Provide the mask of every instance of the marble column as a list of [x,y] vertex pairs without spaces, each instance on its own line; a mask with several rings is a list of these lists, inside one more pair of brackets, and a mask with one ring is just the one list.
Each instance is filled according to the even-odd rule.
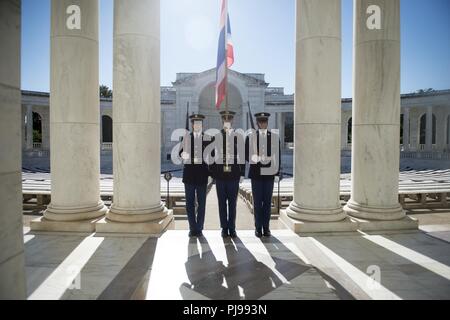
[[428,151],[432,151],[433,141],[433,109],[430,105],[426,110],[426,123],[425,150]]
[[376,230],[417,228],[417,221],[407,218],[398,200],[400,116],[400,0],[354,0],[354,60],[352,136],[352,191],[351,198],[345,207],[345,211],[350,215],[359,219],[359,229],[364,230]]
[[294,195],[292,202],[286,211],[282,213],[281,219],[296,232],[319,232],[348,231],[356,229],[356,225],[347,218],[340,204],[340,145],[341,123],[341,1],[317,0],[297,0],[296,45],[296,71],[294,124],[295,128]]
[[284,137],[285,139],[284,132],[284,131],[283,113],[279,112],[276,114],[277,120],[277,128],[279,131],[280,140],[281,146],[281,151],[283,151],[285,146],[285,142]]
[[443,109],[439,109],[437,108],[435,109],[436,117],[436,150],[439,152],[444,152],[446,143],[446,124],[447,120]]
[[49,150],[50,142],[50,137],[49,128],[50,124],[49,115],[47,112],[43,114],[42,121],[42,147],[41,145],[42,150]]
[[160,64],[160,0],[114,0],[114,52],[113,85],[114,89],[113,114],[114,119],[113,158],[114,188],[113,203],[105,219],[97,224],[97,232],[117,232],[159,234],[163,232],[173,219],[172,211],[167,209],[161,201],[160,189],[161,155]]
[[33,118],[32,105],[27,105],[26,108],[27,106],[26,120],[27,118],[26,125],[26,149],[28,150],[32,150],[33,148]]
[[417,110],[413,108],[410,108],[410,150],[413,151],[418,151],[419,149],[419,121],[420,121]]
[[340,146],[341,150],[345,150],[345,149],[347,145],[347,136],[346,131],[347,133],[347,128],[346,115],[343,113],[342,112],[341,119],[341,137]]
[[[100,199],[99,175],[100,171],[99,126],[99,58],[98,25],[99,8],[98,0],[79,0],[75,7],[73,0],[51,0],[51,58],[50,107],[51,153],[50,157],[51,171],[51,202],[44,214],[44,218],[31,222],[31,230],[66,231],[76,231],[91,232],[95,230],[95,221],[106,213],[107,208]],[[76,23],[77,11],[80,24]]]
[[[245,132],[247,129],[247,125],[248,111],[243,111],[242,116],[242,128]],[[245,108],[245,106],[242,106],[242,108]]]
[[26,290],[22,217],[21,163],[22,135],[21,119],[22,115],[21,104],[20,76],[21,36],[21,0],[1,0],[0,5],[0,42],[2,46],[0,54],[0,141],[0,197],[0,299],[26,299]]
[[410,139],[410,125],[409,108],[405,108],[404,110],[403,117],[403,143],[404,151],[409,151]]
[[22,142],[22,150],[26,150],[26,142],[27,144],[26,137],[26,111],[27,113],[26,107],[21,106],[21,132]]

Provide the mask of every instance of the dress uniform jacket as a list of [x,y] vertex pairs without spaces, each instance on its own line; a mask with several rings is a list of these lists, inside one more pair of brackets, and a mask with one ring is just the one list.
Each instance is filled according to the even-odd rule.
[[[264,155],[267,157],[271,157],[271,161],[266,164],[262,164],[261,162],[253,163],[251,162],[251,158],[253,154],[253,148],[255,147],[250,145],[250,135],[246,139],[246,161],[250,163],[250,165],[248,177],[251,179],[271,179],[275,176],[279,175],[281,167],[281,145],[279,135],[271,132],[270,130],[267,130],[267,141],[266,146],[267,150],[260,150],[260,141],[261,135],[260,130],[256,130],[256,151],[258,156]],[[271,175],[261,175],[261,168],[270,168],[272,164],[272,161],[278,161],[278,166],[277,171]],[[276,149],[272,151],[272,140],[275,139],[278,141],[278,153]]]
[[[180,150],[180,155],[183,151],[189,153],[189,159],[185,162],[183,170],[183,178],[182,182],[186,184],[200,185],[208,183],[209,169],[207,163],[204,161],[203,154],[206,147],[212,141],[205,141],[205,139],[208,140],[208,136],[201,132],[200,136],[196,139],[203,139],[200,145],[202,150],[195,150],[194,134],[192,132],[189,134],[190,138],[190,150]],[[198,158],[198,163],[195,162],[195,156],[199,157]],[[185,146],[185,142],[183,142],[183,149]]]
[[[219,154],[223,155],[223,164],[214,163],[211,167],[211,173],[212,177],[218,180],[240,180],[240,177],[245,175],[245,159],[239,159],[238,154],[238,137],[234,137],[233,143],[229,145],[230,152],[232,152],[232,158],[234,159],[234,163],[230,163],[231,171],[227,172],[224,171],[224,167],[226,162],[225,159],[227,152],[226,143],[226,139],[230,138],[229,134],[227,138],[227,133],[222,128],[220,135],[222,135],[222,142],[223,144]],[[238,160],[241,160],[242,164],[238,164]],[[232,160],[228,162],[233,162]],[[243,157],[246,155],[242,155]]]

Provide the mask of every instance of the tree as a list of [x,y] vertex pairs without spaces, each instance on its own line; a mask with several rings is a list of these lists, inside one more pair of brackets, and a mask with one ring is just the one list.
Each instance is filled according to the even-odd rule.
[[421,94],[427,93],[431,93],[435,91],[433,88],[429,88],[427,89],[421,89],[416,91],[416,93]]
[[100,89],[99,90],[101,99],[102,98],[112,98],[112,92],[108,87],[104,85],[100,85]]

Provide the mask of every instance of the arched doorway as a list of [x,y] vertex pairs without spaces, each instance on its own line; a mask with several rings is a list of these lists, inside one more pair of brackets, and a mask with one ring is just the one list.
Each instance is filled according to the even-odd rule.
[[105,143],[111,143],[113,142],[112,133],[112,119],[110,116],[104,115],[102,117],[102,142]]
[[352,142],[352,118],[350,118],[347,123],[347,143],[349,146]]
[[33,147],[34,147],[36,143],[37,148],[38,146],[39,148],[41,143],[42,145],[42,118],[39,113],[34,112],[32,113],[33,119]]
[[[405,117],[404,114],[401,114],[400,117],[400,145],[409,144],[409,141],[405,141],[404,137],[405,135],[405,131],[404,133],[405,128],[404,125],[404,121]],[[409,123],[408,126],[406,127],[409,127]]]
[[293,144],[294,140],[294,113],[292,112],[288,112],[284,113],[284,126],[285,124],[284,133],[285,134],[284,139],[285,143]]
[[[426,143],[426,132],[427,114],[423,114],[420,118],[420,121],[419,125],[420,129],[419,138],[419,144],[421,145],[425,145]],[[436,117],[433,113],[432,118],[432,131],[431,129],[432,137],[432,144],[436,144]]]
[[[219,111],[224,110],[224,108],[218,111],[215,107],[215,87],[214,83],[211,83],[202,90],[199,97],[199,113],[203,114],[206,118],[204,122],[204,128],[205,130],[213,128],[220,129],[222,128],[222,125],[220,116]],[[228,86],[228,100],[229,110],[236,112],[236,114],[233,123],[233,127],[237,129],[242,127],[242,99],[241,95],[239,91],[235,86],[230,83]]]
[[447,120],[447,136],[446,143],[450,148],[450,115],[448,115]]

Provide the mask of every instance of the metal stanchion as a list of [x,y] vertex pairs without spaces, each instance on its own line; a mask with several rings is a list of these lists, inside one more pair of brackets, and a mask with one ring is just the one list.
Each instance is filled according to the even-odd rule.
[[170,188],[170,181],[172,178],[172,173],[170,172],[166,172],[164,175],[164,177],[167,182],[167,188],[166,203],[166,207],[169,209],[171,209],[169,205],[170,201],[169,202]]

